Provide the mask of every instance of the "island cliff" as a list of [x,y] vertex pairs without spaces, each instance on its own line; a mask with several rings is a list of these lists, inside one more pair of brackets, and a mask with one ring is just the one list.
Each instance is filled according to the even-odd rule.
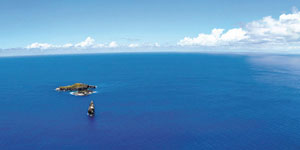
[[91,89],[95,89],[97,87],[93,85],[91,85],[80,83],[74,83],[76,84],[66,86],[62,86],[55,89],[58,91],[83,91]]

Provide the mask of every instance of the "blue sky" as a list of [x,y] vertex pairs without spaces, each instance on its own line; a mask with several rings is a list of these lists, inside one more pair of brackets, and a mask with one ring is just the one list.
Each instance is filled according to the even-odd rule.
[[[114,0],[106,1],[84,0],[0,0],[0,48],[4,49],[17,48],[24,48],[29,45],[36,42],[41,43],[50,43],[54,45],[62,45],[67,43],[71,43],[75,44],[84,41],[87,37],[91,37],[95,42],[100,43],[108,44],[114,41],[120,45],[125,45],[134,44],[139,45],[144,44],[153,45],[158,42],[161,45],[178,45],[179,41],[186,37],[195,38],[200,34],[210,34],[213,29],[224,29],[224,33],[228,30],[242,27],[254,21],[260,20],[267,16],[271,16],[276,19],[283,14],[293,14],[292,9],[300,6],[300,1],[294,0],[253,0],[249,1],[235,0],[201,0],[154,0],[150,1],[142,0],[132,0],[128,1]],[[192,46],[208,46],[200,43],[192,42]],[[245,38],[241,38],[240,41]]]

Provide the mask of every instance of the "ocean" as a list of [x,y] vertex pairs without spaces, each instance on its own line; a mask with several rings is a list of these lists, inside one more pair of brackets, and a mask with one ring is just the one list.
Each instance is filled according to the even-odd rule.
[[[72,55],[50,56],[15,57],[0,58],[0,150],[84,150],[91,149],[114,150],[300,150],[300,56],[215,54],[155,53],[123,54]],[[70,85],[77,82],[97,85],[96,93],[85,97],[75,96],[67,92],[58,92],[54,89],[59,86]],[[95,117],[87,117],[87,110],[91,99],[95,104]]]

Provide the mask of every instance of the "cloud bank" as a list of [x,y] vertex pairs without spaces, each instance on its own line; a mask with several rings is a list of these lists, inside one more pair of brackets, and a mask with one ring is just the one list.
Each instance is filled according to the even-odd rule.
[[68,43],[61,45],[55,45],[47,43],[40,43],[36,42],[26,46],[26,49],[39,49],[43,50],[50,49],[89,49],[114,48],[129,48],[148,47],[160,47],[160,44],[158,43],[143,43],[139,44],[137,43],[133,43],[126,45],[120,45],[115,41],[114,41],[107,43],[100,43],[100,44],[95,42],[95,39],[91,38],[92,37],[87,37],[84,41],[74,44]]
[[230,47],[239,48],[246,48],[275,49],[285,48],[292,49],[300,49],[300,13],[298,10],[294,10],[292,14],[282,14],[276,19],[270,16],[265,17],[260,20],[254,21],[247,23],[244,27],[230,29],[226,31],[224,29],[220,29],[216,28],[212,30],[210,34],[201,33],[196,37],[186,37],[179,41],[176,45],[183,46],[193,46],[214,47],[223,46],[230,48]]
[[62,49],[71,48],[78,49],[95,48],[117,48],[119,45],[118,46],[117,42],[113,41],[109,43],[105,44],[97,44],[93,38],[89,37],[88,36],[85,40],[76,44],[66,43],[68,44],[60,45],[56,45],[45,43],[33,43],[27,46],[26,48],[29,49]]
[[246,23],[242,26],[229,29],[216,28],[212,29],[211,33],[201,33],[194,37],[185,37],[174,42],[164,42],[168,44],[165,44],[141,42],[140,40],[131,40],[124,43],[120,43],[116,41],[113,41],[105,43],[99,43],[91,37],[87,37],[85,40],[77,43],[67,43],[59,45],[55,44],[36,42],[22,48],[0,49],[0,56],[32,55],[63,54],[97,53],[131,52],[218,52],[225,53],[232,52],[277,53],[300,53],[300,12],[295,9],[292,13],[287,14],[285,13],[276,18],[270,16],[264,17],[261,19]]
[[[273,50],[282,49],[289,50],[293,49],[296,50],[300,50],[300,13],[298,10],[294,10],[291,14],[282,14],[276,19],[270,16],[265,17],[259,20],[254,21],[247,23],[242,27],[234,28],[227,30],[219,28],[214,28],[209,34],[201,33],[196,37],[185,37],[178,42],[170,47],[178,46],[177,50],[184,51],[184,48],[195,47],[202,48],[229,49],[254,49],[258,50],[263,49]],[[135,49],[143,47],[148,47],[157,48],[161,45],[157,43],[132,43],[125,45],[120,45],[115,41],[108,43],[96,43],[94,39],[88,36],[84,41],[74,44],[69,43],[61,45],[55,45],[47,43],[33,43],[25,48],[30,49],[67,49],[65,48],[72,49],[111,48],[130,48]]]

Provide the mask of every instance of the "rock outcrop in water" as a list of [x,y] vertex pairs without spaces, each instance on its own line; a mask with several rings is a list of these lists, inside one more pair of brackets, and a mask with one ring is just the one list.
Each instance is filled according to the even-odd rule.
[[67,86],[62,86],[55,89],[58,91],[81,91],[91,89],[95,89],[96,87],[97,86],[91,85],[80,83],[75,83],[75,84]]
[[76,92],[71,92],[72,95],[81,96],[86,96],[91,94],[95,92],[90,89],[94,89],[97,87],[93,85],[91,85],[80,83],[74,83],[76,84],[65,86],[63,86],[56,88],[56,91],[74,91]]
[[91,102],[88,109],[88,115],[90,116],[94,116],[95,114],[95,109],[93,101],[91,101]]
[[86,96],[94,93],[94,91],[90,90],[78,90],[80,91],[72,92],[73,95],[80,96]]

